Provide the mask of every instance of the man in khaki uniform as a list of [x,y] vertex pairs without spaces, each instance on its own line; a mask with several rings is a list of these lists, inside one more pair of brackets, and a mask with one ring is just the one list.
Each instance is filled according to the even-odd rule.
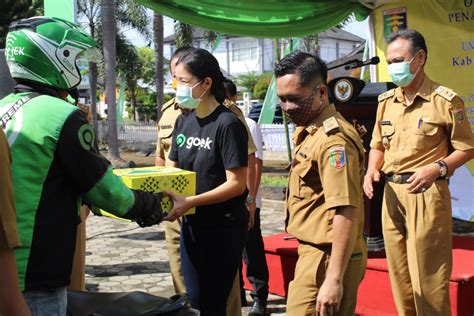
[[286,228],[289,233],[298,239],[300,244],[298,250],[299,257],[296,267],[294,280],[290,284],[287,305],[287,314],[296,316],[307,315],[353,315],[356,303],[357,289],[364,275],[367,257],[367,249],[362,236],[363,219],[362,179],[364,172],[364,150],[359,136],[354,127],[343,118],[328,101],[327,68],[320,58],[308,53],[296,52],[282,59],[275,69],[277,81],[277,94],[281,101],[282,109],[297,126],[293,138],[295,144],[294,157],[289,176],[286,204],[287,213]]
[[373,133],[368,169],[364,182],[364,191],[370,199],[373,195],[373,181],[379,181],[382,175],[386,178],[382,211],[382,224],[391,284],[399,315],[450,315],[449,283],[452,267],[452,226],[451,199],[446,178],[456,169],[474,157],[474,141],[462,100],[451,90],[432,81],[425,75],[424,68],[428,53],[424,38],[418,31],[404,30],[389,38],[386,57],[392,79],[399,87],[380,95],[376,123]]
[[[254,182],[249,180],[255,176],[255,156],[256,148],[245,121],[243,113],[233,101],[226,99],[224,105],[235,114],[244,125],[247,131],[248,137],[248,156],[247,179],[247,187],[249,191],[247,198],[246,204],[249,211],[249,230],[254,224],[254,219],[256,207],[255,200],[256,192]],[[227,303],[227,316],[242,316],[241,309],[243,299],[240,293],[240,273],[238,269]]]
[[[90,211],[87,205],[82,205],[80,209],[80,217],[81,223],[77,227],[76,244],[73,261],[70,283],[67,290],[85,291],[85,262],[86,240],[86,221]],[[91,111],[90,106],[81,103],[77,103],[77,106],[83,111],[86,116],[88,123],[92,125],[92,115]]]
[[[183,112],[174,98],[162,106],[162,114],[158,124],[158,132],[156,152],[156,157],[155,166],[165,166],[171,148],[172,136],[176,119]],[[187,293],[183,276],[180,247],[181,218],[173,222],[165,221],[165,235],[169,257],[169,263],[174,287],[177,294]],[[184,47],[175,51],[170,61],[170,69],[173,73],[174,66],[181,56],[182,56],[193,48]],[[176,88],[174,80],[173,82],[173,88]]]
[[[224,105],[235,114],[244,125],[248,135],[248,155],[247,178],[247,187],[249,191],[246,203],[250,214],[249,219],[249,235],[254,231],[256,220],[256,203],[257,191],[258,189],[256,185],[256,156],[257,148],[253,140],[253,138],[249,128],[245,120],[244,114],[235,102],[237,98],[237,90],[235,85],[230,79],[226,78],[224,80],[224,87],[226,91],[226,98]],[[241,289],[240,280],[240,269],[238,270],[238,276],[234,282],[228,301],[227,315],[239,315],[240,313],[236,314],[232,311],[239,310],[241,305],[247,306],[245,294],[245,290]],[[266,314],[266,309],[267,297],[263,297],[261,298],[255,298],[248,316],[257,316]],[[255,267],[255,270],[264,268],[262,267]],[[267,291],[266,296],[269,295]]]
[[[162,110],[162,116],[158,124],[158,135],[156,153],[156,166],[164,166],[171,148],[172,134],[177,117],[181,114],[181,110],[174,98],[163,105]],[[169,257],[169,263],[174,287],[177,294],[186,293],[186,289],[183,276],[180,251],[180,241],[181,219],[178,219],[173,222],[165,221],[165,235]]]
[[15,259],[14,248],[21,246],[17,230],[13,191],[11,180],[11,170],[10,172],[11,158],[8,144],[3,131],[0,127],[0,261],[1,265],[0,272],[0,315],[31,315],[19,287],[18,276]]

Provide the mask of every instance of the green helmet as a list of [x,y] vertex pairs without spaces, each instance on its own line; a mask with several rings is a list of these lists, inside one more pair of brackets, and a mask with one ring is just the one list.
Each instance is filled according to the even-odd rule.
[[93,61],[97,61],[101,56],[98,46],[94,39],[75,24],[58,18],[40,17],[33,17],[12,22],[6,40],[5,56],[12,78],[32,81],[63,90],[69,90],[76,87],[81,81],[80,71],[76,63],[77,59],[85,59]]

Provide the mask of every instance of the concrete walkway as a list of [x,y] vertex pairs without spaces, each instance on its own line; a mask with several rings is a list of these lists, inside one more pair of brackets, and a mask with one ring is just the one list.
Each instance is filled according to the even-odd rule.
[[[87,221],[86,284],[87,291],[113,292],[130,291],[142,291],[164,297],[171,297],[174,293],[170,272],[163,225],[147,228],[140,228],[134,223],[104,217],[90,216]],[[262,231],[264,236],[284,232],[284,205],[282,201],[275,201],[265,200],[261,212]],[[285,315],[285,299],[280,297],[271,295],[268,304],[268,308],[271,315]],[[247,314],[249,308],[243,308],[243,315]],[[251,301],[248,294],[248,301]]]

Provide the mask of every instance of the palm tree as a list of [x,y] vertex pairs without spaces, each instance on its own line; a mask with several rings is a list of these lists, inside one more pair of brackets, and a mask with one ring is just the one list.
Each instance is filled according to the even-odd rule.
[[[132,108],[133,112],[133,120],[136,121],[136,95],[137,81],[141,78],[141,74],[143,70],[143,64],[139,57],[138,52],[131,42],[127,40],[123,34],[119,34],[116,38],[117,43],[117,47],[120,47],[120,50],[117,55],[117,69],[121,78],[121,80],[125,80],[127,87],[127,91],[130,98]],[[118,115],[122,115],[119,112]]]
[[105,69],[105,80],[107,105],[108,129],[108,135],[109,155],[111,160],[119,160],[120,156],[118,144],[117,127],[116,98],[116,82],[116,32],[115,9],[115,5],[114,0],[101,0],[102,8],[102,33]]
[[[116,18],[118,25],[115,26],[115,30],[116,37],[120,37],[120,28],[133,28],[146,39],[150,40],[151,34],[148,28],[149,23],[145,8],[137,3],[133,0],[116,0],[111,2],[115,4],[114,22]],[[100,0],[78,0],[78,11],[81,16],[86,18],[86,26],[89,30],[92,36],[97,40],[99,44],[102,44],[102,26],[103,20],[100,19],[101,11],[104,9]],[[99,70],[96,62],[91,62],[89,65],[90,89],[91,107],[93,119],[93,126],[97,132],[97,101],[96,99]],[[127,53],[126,41],[119,39],[116,43],[117,51],[119,56]],[[109,147],[113,136],[108,134],[109,143]],[[110,120],[109,125],[110,128]]]
[[174,24],[174,33],[176,34],[175,41],[176,48],[178,48],[188,46],[192,46],[193,42],[193,28],[191,25],[178,21]]
[[[86,17],[87,21],[87,26],[91,35],[95,39],[97,39],[97,30],[99,25],[98,16],[100,11],[100,7],[98,4],[99,0],[78,0],[78,13]],[[93,126],[95,131],[98,132],[97,111],[97,80],[98,74],[97,63],[91,61],[88,63],[89,73],[89,90],[91,103],[91,107]]]
[[164,28],[163,23],[163,16],[159,14],[155,13],[153,19],[153,34],[154,44],[155,66],[155,77],[156,93],[157,115],[157,119],[159,120],[161,116],[161,107],[163,103],[164,99],[164,75],[163,58],[164,60],[163,51]]

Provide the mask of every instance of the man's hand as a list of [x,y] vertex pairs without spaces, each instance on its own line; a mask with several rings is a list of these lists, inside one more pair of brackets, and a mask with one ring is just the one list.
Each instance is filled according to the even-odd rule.
[[191,208],[194,207],[188,202],[190,202],[188,197],[178,195],[173,192],[169,191],[165,191],[164,193],[165,195],[170,197],[173,201],[173,208],[163,220],[168,221],[174,221],[180,217],[185,213]]
[[407,181],[410,185],[406,188],[411,194],[421,193],[427,190],[440,175],[439,165],[433,163],[424,167],[420,169],[411,176]]
[[374,169],[369,169],[366,174],[364,178],[363,188],[366,195],[369,199],[373,199],[373,182],[379,182],[381,177],[380,173],[378,170]]
[[144,215],[142,215],[136,219],[136,223],[141,227],[146,227],[155,225],[161,223],[163,219],[164,215],[161,206],[161,201],[163,197],[163,193],[153,193],[152,196],[150,203],[151,213]]
[[326,278],[321,287],[318,294],[316,302],[316,311],[320,316],[334,315],[339,309],[343,294],[343,287],[340,281],[329,278]]

